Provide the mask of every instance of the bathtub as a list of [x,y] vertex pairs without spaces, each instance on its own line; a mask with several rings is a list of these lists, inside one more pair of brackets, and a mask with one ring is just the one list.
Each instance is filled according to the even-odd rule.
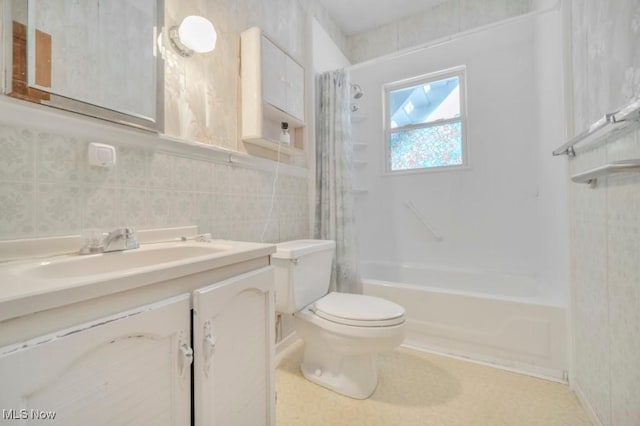
[[482,271],[395,264],[384,262],[361,262],[361,273],[365,294],[382,297],[405,307],[407,319],[407,335],[404,344],[413,348],[447,354],[485,363],[528,374],[563,382],[567,381],[568,360],[566,307],[557,302],[541,283],[533,277],[492,273]]

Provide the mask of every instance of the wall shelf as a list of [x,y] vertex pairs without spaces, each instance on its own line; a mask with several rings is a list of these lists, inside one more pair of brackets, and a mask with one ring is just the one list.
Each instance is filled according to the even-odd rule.
[[590,145],[605,140],[614,134],[631,127],[640,124],[640,99],[636,99],[620,110],[616,112],[607,114],[599,120],[591,125],[589,129],[579,134],[560,147],[553,151],[553,156],[562,155],[567,155],[571,157],[576,155],[574,147],[578,144],[585,144]]
[[[241,138],[248,154],[275,160],[279,151],[281,162],[293,164],[304,163],[305,131],[305,99],[304,68],[256,26],[241,32],[241,97],[242,101],[241,118]],[[282,122],[288,123],[291,144],[282,144],[278,141],[281,131]]]
[[257,146],[276,152],[280,151],[280,153],[288,156],[303,155],[304,151],[295,147],[293,147],[289,144],[282,143],[272,140],[261,138],[257,138],[253,139],[245,139],[242,141],[246,144],[249,144]]
[[613,174],[631,172],[640,172],[640,159],[633,159],[631,160],[627,160],[610,163],[572,176],[572,181],[578,183],[585,183],[589,184],[593,187],[597,184],[597,180],[599,177],[606,176]]
[[358,123],[367,120],[368,116],[364,114],[358,113],[352,113],[351,116],[351,121],[354,123]]

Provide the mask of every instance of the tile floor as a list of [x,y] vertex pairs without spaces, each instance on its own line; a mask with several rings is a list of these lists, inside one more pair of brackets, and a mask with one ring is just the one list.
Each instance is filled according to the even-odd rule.
[[362,425],[371,426],[378,425],[481,426],[561,426],[576,426],[592,424],[573,393],[568,386],[557,383],[450,358],[403,348],[387,353],[378,355],[379,386],[368,400],[355,400],[327,390],[304,379],[299,370],[299,364],[302,354],[302,343],[298,342],[287,350],[276,371],[277,409],[277,426],[343,425],[348,426]]

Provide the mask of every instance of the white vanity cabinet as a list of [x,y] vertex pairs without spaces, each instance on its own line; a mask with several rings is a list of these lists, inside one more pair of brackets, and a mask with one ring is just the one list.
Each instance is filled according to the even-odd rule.
[[5,410],[2,414],[5,421],[10,417],[37,422],[43,411],[54,411],[55,424],[74,425],[190,425],[191,377],[190,371],[193,357],[190,340],[190,297],[186,294],[106,317],[11,346],[0,348],[0,408]]
[[212,285],[195,291],[193,296],[194,382],[195,424],[211,426],[255,426],[275,424],[275,392],[273,372],[274,312],[274,298],[273,267],[266,267]]
[[[274,245],[242,242],[221,241],[209,243],[185,242],[147,245],[134,251],[79,257],[73,255],[0,265],[0,424],[11,419],[24,420],[28,423],[43,412],[55,412],[55,424],[84,425],[249,426],[271,426],[275,424],[274,349],[274,275],[269,256],[275,249]],[[157,259],[166,254],[190,256],[187,260],[155,263],[153,267],[131,268],[109,274],[102,273],[78,283],[71,278],[28,278],[27,271],[35,276],[33,269],[54,266],[59,273],[73,272],[83,265],[121,265],[141,259]]]
[[[256,147],[271,150],[279,150],[282,156],[302,155],[305,120],[305,75],[304,68],[268,37],[257,26],[244,31],[241,35],[241,79],[242,101],[242,138],[249,153]],[[287,144],[279,144],[281,122],[288,122],[291,142]]]

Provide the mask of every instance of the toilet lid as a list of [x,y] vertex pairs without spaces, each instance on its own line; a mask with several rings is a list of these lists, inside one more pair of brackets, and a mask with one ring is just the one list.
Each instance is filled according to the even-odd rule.
[[401,306],[381,298],[364,295],[332,292],[315,302],[311,309],[316,315],[333,322],[347,325],[375,327],[390,326],[400,324],[404,322],[404,308]]

